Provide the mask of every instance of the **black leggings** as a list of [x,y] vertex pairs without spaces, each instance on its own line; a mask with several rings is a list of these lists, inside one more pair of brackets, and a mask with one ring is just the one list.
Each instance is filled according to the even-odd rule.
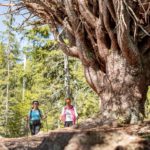
[[30,125],[30,127],[31,135],[35,135],[38,134],[39,130],[40,132],[41,125]]
[[71,121],[66,121],[64,125],[64,127],[69,127],[73,125],[73,122]]

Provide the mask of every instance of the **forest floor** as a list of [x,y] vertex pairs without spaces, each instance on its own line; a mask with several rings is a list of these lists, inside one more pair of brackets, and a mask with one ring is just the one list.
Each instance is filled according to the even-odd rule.
[[138,125],[115,125],[117,124],[109,125],[105,125],[101,126],[95,125],[92,124],[91,120],[90,120],[86,122],[85,126],[82,125],[76,126],[69,128],[64,128],[51,131],[47,133],[39,133],[38,135],[34,136],[25,137],[19,138],[13,138],[9,139],[5,138],[0,138],[0,150],[150,150],[150,122],[148,121],[145,122]]

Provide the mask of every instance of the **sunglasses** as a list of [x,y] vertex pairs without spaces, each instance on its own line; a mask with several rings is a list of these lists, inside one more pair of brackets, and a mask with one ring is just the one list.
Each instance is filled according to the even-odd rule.
[[39,105],[39,103],[35,102],[34,105]]

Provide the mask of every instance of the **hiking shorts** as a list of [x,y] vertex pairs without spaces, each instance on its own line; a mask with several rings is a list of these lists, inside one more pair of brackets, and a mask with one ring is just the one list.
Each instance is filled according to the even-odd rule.
[[64,125],[64,127],[69,127],[73,125],[73,121],[66,121]]

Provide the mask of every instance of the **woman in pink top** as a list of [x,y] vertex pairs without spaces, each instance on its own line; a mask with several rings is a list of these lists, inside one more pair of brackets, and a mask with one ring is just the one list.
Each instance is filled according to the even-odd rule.
[[72,104],[71,106],[71,99],[69,98],[67,98],[65,99],[66,105],[67,106],[63,107],[62,112],[60,118],[60,120],[64,122],[64,126],[67,127],[69,127],[75,124],[76,124],[76,122],[78,115],[76,109]]

